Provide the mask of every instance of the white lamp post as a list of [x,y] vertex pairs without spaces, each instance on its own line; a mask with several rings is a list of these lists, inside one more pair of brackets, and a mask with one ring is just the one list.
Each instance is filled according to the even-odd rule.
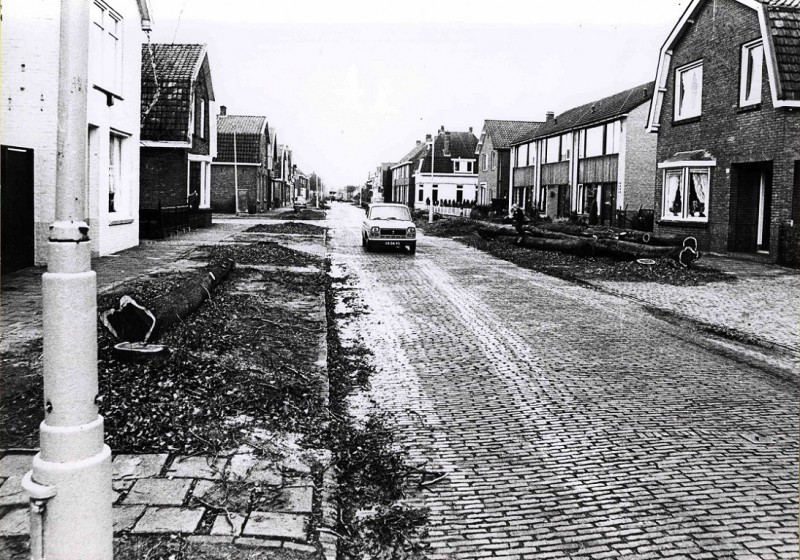
[[63,559],[76,558],[107,560],[113,557],[111,450],[104,442],[104,421],[98,410],[96,275],[91,268],[89,228],[85,221],[84,195],[87,176],[87,107],[90,4],[89,0],[62,0],[60,18],[55,220],[50,229],[48,267],[42,278],[44,420],[40,425],[40,452],[34,456],[31,470],[23,478],[22,485],[30,496],[31,558]]
[[434,135],[431,142],[428,143],[431,148],[431,193],[429,207],[429,216],[428,223],[433,223],[434,219],[433,206],[434,202],[433,193],[434,169],[434,156],[435,140],[436,136]]

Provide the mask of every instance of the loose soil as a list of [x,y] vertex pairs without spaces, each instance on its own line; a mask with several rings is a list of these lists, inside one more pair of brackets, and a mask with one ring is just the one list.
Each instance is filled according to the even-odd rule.
[[[619,261],[606,257],[583,257],[559,252],[520,248],[514,242],[515,237],[500,237],[494,240],[483,239],[476,233],[482,223],[467,219],[442,219],[430,224],[424,223],[419,226],[427,235],[453,238],[465,244],[522,267],[572,281],[587,281],[656,282],[679,286],[693,286],[716,282],[736,281],[734,277],[709,267],[703,266],[702,261],[694,263],[688,268],[683,268],[671,259],[658,259],[651,265],[640,264],[635,261]],[[575,233],[578,225],[553,223],[551,229],[565,233]],[[536,227],[549,227],[538,222]]]
[[296,212],[292,209],[281,212],[271,217],[271,219],[290,220],[324,220],[326,216],[324,209],[315,209],[307,208],[309,209],[299,210]]
[[301,235],[319,235],[323,234],[326,228],[312,224],[293,222],[285,222],[276,224],[259,224],[244,231],[248,233],[275,233]]

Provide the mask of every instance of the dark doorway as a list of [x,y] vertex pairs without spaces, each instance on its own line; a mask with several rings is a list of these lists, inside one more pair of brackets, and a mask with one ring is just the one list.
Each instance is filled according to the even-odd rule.
[[731,165],[731,198],[729,250],[735,252],[747,252],[768,251],[770,242],[772,183],[772,162],[759,162],[758,163],[736,164]]
[[615,214],[616,192],[616,183],[606,183],[598,186],[599,206],[599,218],[600,224],[607,225],[613,225]]
[[570,202],[569,193],[570,189],[569,185],[559,185],[557,188],[557,217],[567,217],[569,214],[569,206]]
[[3,274],[34,265],[34,152],[30,149],[2,146],[0,158],[0,203],[2,224],[0,233],[2,246],[0,258]]

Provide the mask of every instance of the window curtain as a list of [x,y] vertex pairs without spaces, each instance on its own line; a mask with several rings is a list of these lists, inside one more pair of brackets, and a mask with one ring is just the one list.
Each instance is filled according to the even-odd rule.
[[692,216],[697,215],[701,217],[705,217],[705,212],[707,200],[709,175],[705,171],[701,172],[690,172],[692,192],[690,194],[690,206],[689,211]]
[[663,215],[681,216],[682,212],[682,207],[680,191],[681,176],[681,172],[677,171],[670,171],[666,173],[665,184],[665,191]]

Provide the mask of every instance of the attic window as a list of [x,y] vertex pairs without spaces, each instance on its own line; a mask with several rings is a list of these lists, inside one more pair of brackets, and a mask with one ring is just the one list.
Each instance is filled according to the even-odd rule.
[[700,116],[702,107],[703,63],[699,61],[683,67],[676,69],[674,107],[674,117],[676,121]]
[[757,104],[761,102],[763,58],[763,44],[761,40],[757,40],[746,44],[742,46],[741,55],[740,90],[739,106],[743,107]]

